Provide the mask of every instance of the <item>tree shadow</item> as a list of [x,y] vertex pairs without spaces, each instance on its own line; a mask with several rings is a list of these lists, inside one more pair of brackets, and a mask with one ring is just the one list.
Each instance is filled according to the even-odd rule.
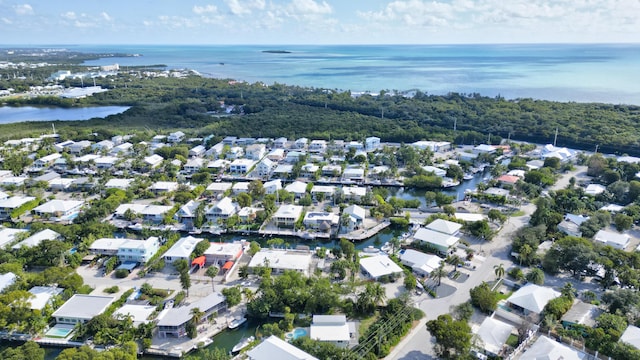
[[412,351],[397,359],[400,360],[436,360],[437,358],[427,354],[417,351]]

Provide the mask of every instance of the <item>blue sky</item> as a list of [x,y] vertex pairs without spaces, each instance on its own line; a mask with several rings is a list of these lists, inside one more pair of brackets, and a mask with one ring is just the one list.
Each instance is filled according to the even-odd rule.
[[0,43],[9,44],[284,44],[428,44],[483,43],[640,42],[640,0],[207,0],[34,0],[28,1],[0,0]]

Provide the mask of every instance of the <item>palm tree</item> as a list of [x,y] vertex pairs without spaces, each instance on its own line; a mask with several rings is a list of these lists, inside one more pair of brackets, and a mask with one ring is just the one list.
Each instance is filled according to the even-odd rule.
[[367,284],[366,289],[365,291],[369,293],[371,299],[375,305],[380,305],[386,298],[386,293],[384,288],[378,283],[375,283],[371,284]]
[[201,322],[205,313],[201,311],[198,307],[193,307],[195,308],[191,309],[190,313],[192,316],[191,321],[192,319],[193,324],[196,325]]
[[496,265],[494,265],[494,272],[498,280],[504,277],[505,273],[504,264],[500,263],[502,264]]
[[572,300],[575,298],[576,291],[577,291],[573,284],[569,282],[567,282],[563,287],[561,290],[561,292],[562,296],[566,297]]
[[219,271],[219,270],[217,266],[211,266],[206,270],[205,275],[211,278],[212,290],[215,291],[214,284],[214,278],[218,275]]
[[399,251],[400,247],[400,240],[398,237],[394,237],[390,240],[390,244],[392,247],[392,254],[395,254],[398,249]]
[[433,278],[437,278],[438,280],[437,286],[440,286],[441,284],[441,278],[447,275],[447,274],[444,268],[444,262],[441,261],[439,267],[435,269],[431,272],[431,277]]
[[528,265],[529,261],[529,257],[533,252],[533,250],[531,246],[527,244],[524,244],[520,249],[518,258],[521,266],[524,259]]

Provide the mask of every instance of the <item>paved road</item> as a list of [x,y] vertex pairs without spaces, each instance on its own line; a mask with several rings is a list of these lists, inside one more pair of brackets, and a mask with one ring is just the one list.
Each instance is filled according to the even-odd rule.
[[[422,299],[416,305],[425,312],[426,316],[392,351],[386,358],[390,360],[437,359],[433,347],[435,341],[426,329],[426,322],[436,318],[440,315],[450,313],[451,307],[469,300],[469,290],[485,281],[495,280],[494,266],[501,264],[507,269],[514,265],[510,253],[512,234],[520,228],[528,224],[530,216],[535,210],[535,205],[527,204],[520,209],[525,213],[521,216],[510,218],[491,242],[485,243],[482,247],[485,253],[486,259],[471,275],[467,281],[461,284],[456,284],[457,291],[450,296],[438,299],[426,298],[425,294]],[[582,174],[586,171],[586,167],[577,167],[574,171],[564,174],[552,188],[553,191],[567,186],[571,177],[575,177]],[[553,286],[562,286],[568,278],[550,278],[545,282]],[[592,285],[571,281],[580,289],[588,288],[594,290]]]

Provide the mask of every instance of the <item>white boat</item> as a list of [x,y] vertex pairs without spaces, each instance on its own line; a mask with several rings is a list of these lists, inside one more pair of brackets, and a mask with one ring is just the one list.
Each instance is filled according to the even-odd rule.
[[464,180],[469,181],[467,180],[472,180],[474,176],[472,175],[474,174],[464,174],[463,179]]
[[393,249],[393,247],[389,242],[385,242],[385,243],[381,248],[382,251],[386,253],[390,253]]
[[254,336],[250,336],[250,337],[242,339],[239,343],[234,346],[231,351],[233,355],[234,354],[239,352],[243,349],[250,345],[250,343],[254,341],[255,339],[255,337]]
[[237,328],[246,322],[248,320],[244,317],[240,318],[236,318],[231,321],[228,326],[229,329],[235,329]]
[[380,251],[380,250],[371,245],[368,246],[361,251],[365,253],[371,253],[369,254],[375,253],[379,253]]

